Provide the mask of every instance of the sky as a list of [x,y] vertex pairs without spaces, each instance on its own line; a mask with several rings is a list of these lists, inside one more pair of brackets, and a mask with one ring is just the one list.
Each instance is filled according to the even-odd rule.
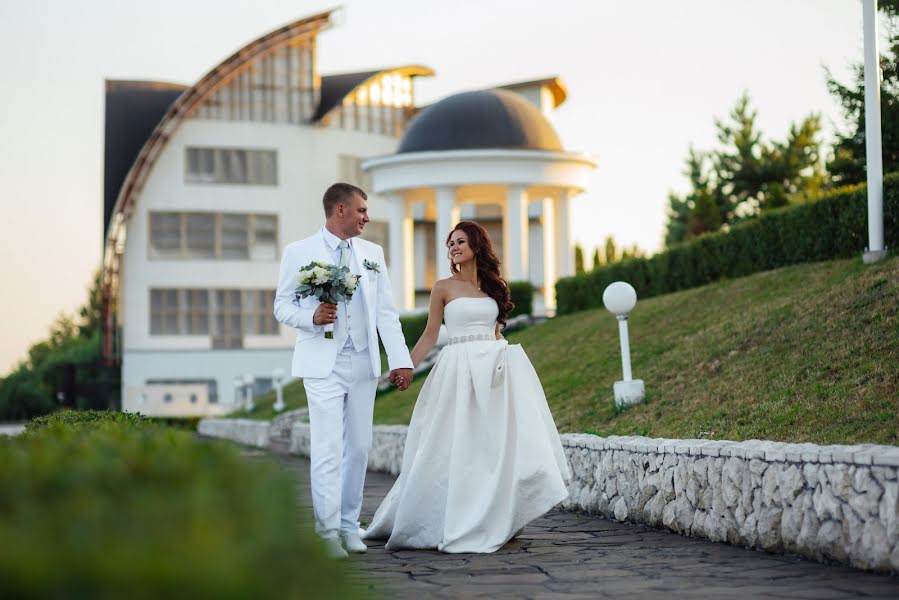
[[783,138],[790,124],[815,111],[823,117],[826,142],[843,123],[839,107],[826,90],[825,66],[842,81],[851,81],[850,65],[863,59],[861,0],[552,0],[347,0],[343,1],[233,0],[33,0],[0,3],[0,51],[6,57],[0,90],[0,264],[0,310],[7,323],[0,341],[0,377],[25,357],[29,345],[45,336],[56,315],[72,312],[85,301],[93,272],[100,266],[102,246],[104,79],[150,79],[192,84],[236,49],[285,23],[339,5],[345,22],[319,36],[319,67],[322,74],[418,63],[436,70],[436,77],[417,79],[415,100],[424,105],[456,92],[557,75],[568,88],[568,99],[550,117],[566,149],[588,153],[599,162],[586,193],[573,201],[573,238],[590,253],[609,234],[621,243],[656,252],[662,244],[668,193],[686,191],[688,184],[682,172],[689,145],[707,149],[716,145],[714,119],[726,116],[744,90],[749,92],[766,138]]

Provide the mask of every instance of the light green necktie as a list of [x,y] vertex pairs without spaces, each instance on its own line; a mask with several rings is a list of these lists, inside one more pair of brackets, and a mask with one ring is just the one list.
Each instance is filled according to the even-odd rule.
[[349,243],[345,240],[341,240],[338,247],[340,253],[339,258],[339,267],[348,267],[349,251]]

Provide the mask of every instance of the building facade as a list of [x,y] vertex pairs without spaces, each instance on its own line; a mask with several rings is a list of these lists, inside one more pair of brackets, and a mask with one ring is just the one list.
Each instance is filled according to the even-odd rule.
[[[414,66],[324,76],[317,71],[316,37],[334,23],[331,11],[293,22],[254,41],[213,69],[192,87],[157,82],[107,81],[104,275],[104,353],[108,361],[122,364],[122,409],[154,415],[222,414],[238,408],[245,391],[266,392],[280,372],[289,372],[295,333],[273,320],[272,307],[282,246],[313,233],[322,225],[321,193],[334,181],[350,181],[370,191],[369,208],[372,218],[364,236],[384,246],[393,272],[398,303],[406,310],[415,310],[415,292],[424,293],[443,271],[435,265],[436,237],[448,225],[443,211],[438,221],[426,189],[389,188],[380,194],[375,180],[384,176],[375,163],[397,157],[416,112],[414,78],[434,75],[429,68]],[[466,216],[483,218],[502,235],[504,209],[471,207]],[[541,101],[549,84],[537,82],[521,91]],[[393,223],[402,202],[400,229]],[[531,258],[532,273],[545,273]],[[431,250],[417,254],[416,244]]]

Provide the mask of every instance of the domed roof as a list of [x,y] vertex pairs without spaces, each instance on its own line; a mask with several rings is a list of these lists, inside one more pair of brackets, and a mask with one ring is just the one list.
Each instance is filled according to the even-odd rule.
[[536,107],[519,94],[504,90],[487,90],[459,93],[448,97],[424,109],[411,121],[399,147],[398,153],[494,148],[562,151],[562,146],[557,134],[550,123]]

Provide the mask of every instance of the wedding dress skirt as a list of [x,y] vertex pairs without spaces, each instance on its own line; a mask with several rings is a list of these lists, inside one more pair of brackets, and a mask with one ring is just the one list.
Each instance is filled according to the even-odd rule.
[[503,546],[520,529],[568,497],[566,482],[570,477],[567,462],[537,374],[520,345],[495,340],[496,303],[489,297],[455,299],[446,305],[444,316],[450,338],[427,378],[416,403],[408,431],[400,476],[376,513],[366,533],[365,539],[387,539],[386,549],[412,548],[435,549],[445,552],[492,552]]

